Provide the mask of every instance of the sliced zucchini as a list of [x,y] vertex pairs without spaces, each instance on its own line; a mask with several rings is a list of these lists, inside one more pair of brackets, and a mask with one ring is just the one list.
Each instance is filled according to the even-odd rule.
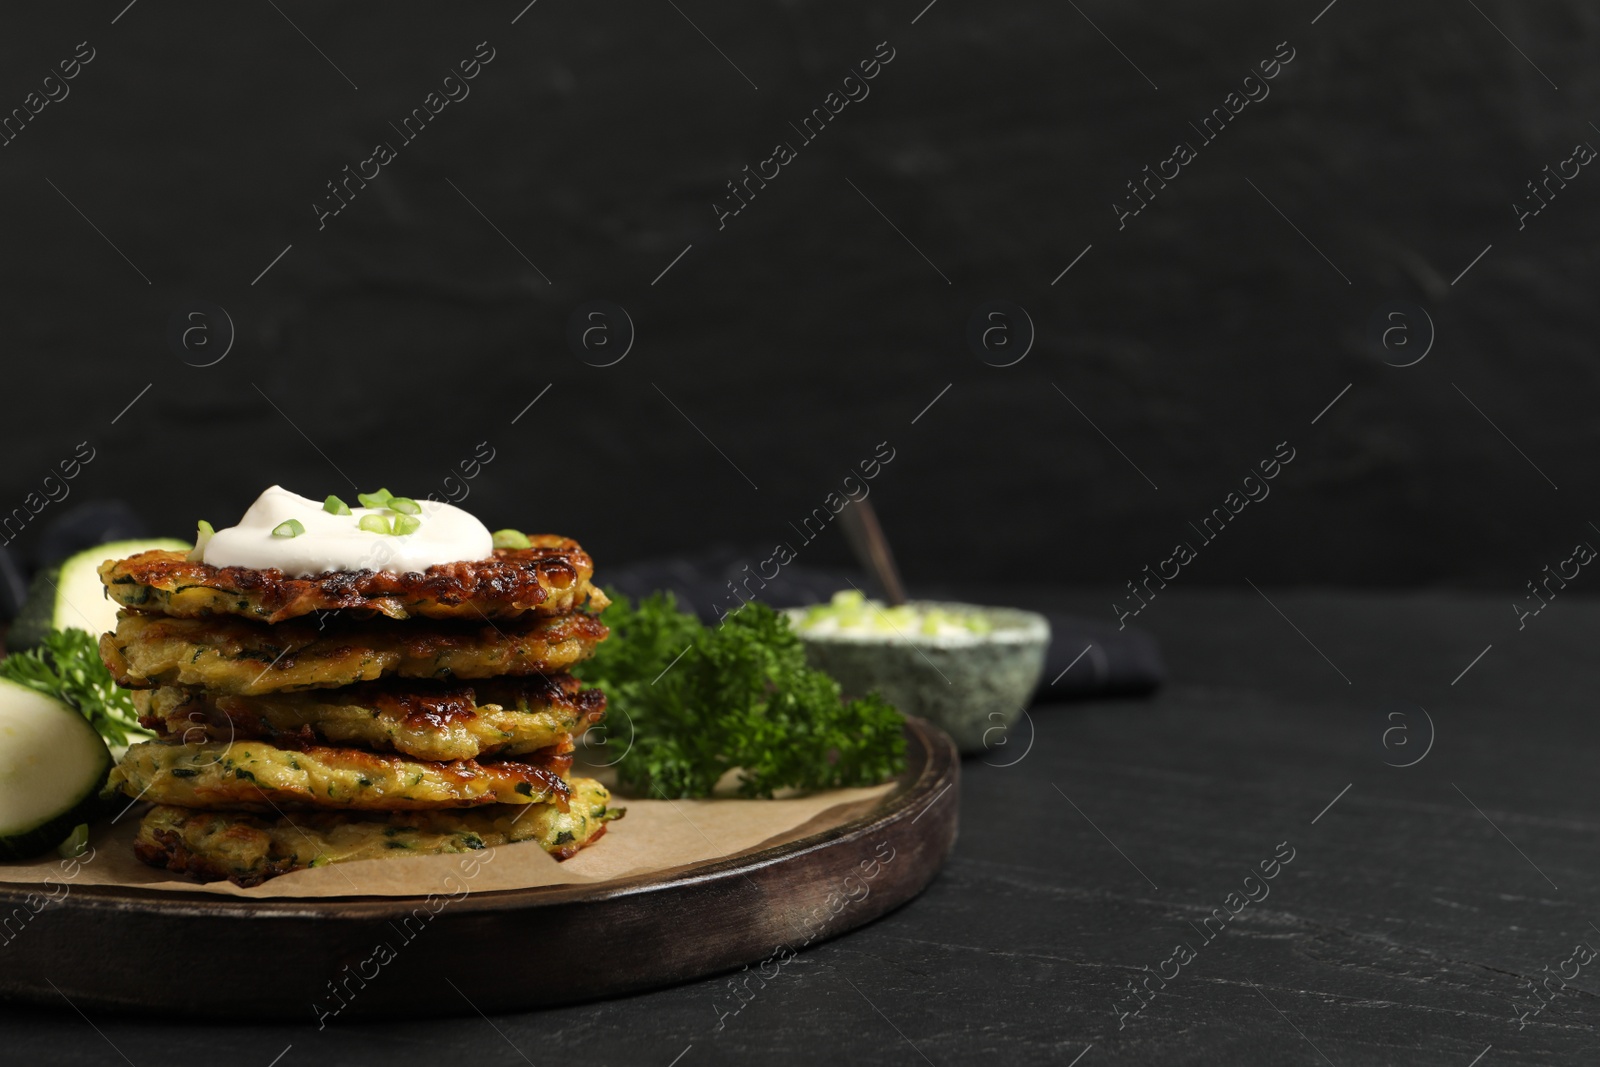
[[98,795],[111,767],[111,756],[104,741],[82,715],[68,705],[15,682],[0,677],[0,859],[27,859],[56,847],[101,808]]
[[42,570],[35,575],[24,603],[7,636],[7,646],[15,650],[38,646],[49,631],[71,628],[83,629],[96,637],[115,628],[118,605],[107,597],[98,574],[98,567],[107,560],[124,558],[152,549],[188,551],[190,543],[172,539],[141,539],[107,543],[74,554],[57,567]]

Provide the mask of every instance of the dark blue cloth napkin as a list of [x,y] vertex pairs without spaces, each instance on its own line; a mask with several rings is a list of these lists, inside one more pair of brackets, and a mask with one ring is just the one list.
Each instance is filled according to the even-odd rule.
[[15,617],[26,595],[31,574],[41,569],[54,566],[79,551],[112,541],[150,537],[149,528],[127,504],[119,500],[89,500],[71,507],[39,525],[32,551],[25,556],[12,544],[0,545],[0,620],[8,621]]

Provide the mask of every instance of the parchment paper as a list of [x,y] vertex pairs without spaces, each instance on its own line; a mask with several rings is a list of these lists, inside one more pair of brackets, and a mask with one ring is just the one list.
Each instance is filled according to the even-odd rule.
[[626,817],[611,823],[601,839],[566,862],[558,862],[531,841],[460,854],[364,860],[293,872],[247,890],[226,882],[203,883],[142,864],[131,849],[143,806],[136,807],[116,822],[102,821],[91,826],[89,852],[72,862],[52,854],[29,861],[0,864],[0,883],[42,885],[47,896],[59,898],[63,885],[116,885],[171,892],[215,894],[263,899],[457,896],[463,892],[490,892],[550,885],[595,883],[700,864],[816,833],[868,811],[897,786],[890,783],[871,788],[840,790],[789,799],[640,800],[616,797],[615,805],[627,807]]

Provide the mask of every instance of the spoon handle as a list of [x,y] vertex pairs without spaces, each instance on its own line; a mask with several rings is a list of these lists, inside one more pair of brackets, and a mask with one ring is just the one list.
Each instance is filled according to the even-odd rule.
[[858,563],[876,579],[891,606],[903,605],[908,599],[890,546],[872,505],[864,498],[846,506],[840,516],[847,541]]

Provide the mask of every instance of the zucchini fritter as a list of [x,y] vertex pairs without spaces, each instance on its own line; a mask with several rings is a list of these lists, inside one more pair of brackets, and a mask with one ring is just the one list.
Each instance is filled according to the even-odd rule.
[[334,620],[321,627],[305,619],[267,626],[230,617],[174,618],[123,611],[116,630],[100,637],[101,657],[119,685],[135,689],[169,685],[201,686],[215,693],[243,695],[345,686],[389,676],[451,680],[558,672],[588,657],[609,630],[593,616],[580,612],[551,617],[539,616],[475,625],[448,621]]
[[466,811],[424,811],[384,816],[318,812],[271,819],[234,812],[197,811],[175,806],[156,806],[143,819],[134,846],[137,857],[146,864],[196,876],[205,882],[226,878],[244,887],[294,870],[361,859],[467,852],[522,841],[533,841],[559,859],[566,859],[604,834],[608,822],[623,816],[623,810],[609,807],[609,792],[596,781],[577,777],[571,781],[572,794],[565,812],[553,804],[484,807]]
[[178,617],[235,615],[266,623],[276,623],[324,610],[349,610],[395,618],[465,619],[512,618],[528,613],[554,615],[581,609],[587,604],[596,612],[608,605],[604,594],[590,584],[594,564],[577,542],[554,535],[531,535],[529,549],[496,549],[492,558],[435,565],[422,572],[399,573],[377,570],[337,571],[305,578],[291,578],[274,569],[219,567],[188,559],[182,552],[155,550],[103,564],[99,572],[111,598],[126,608]]
[[264,739],[289,748],[315,744],[349,745],[400,753],[422,760],[472,759],[495,754],[521,754],[570,743],[571,737],[603,718],[606,702],[599,689],[582,689],[571,675],[492,679],[463,685],[423,681],[386,681],[336,689],[249,696],[220,695],[180,686],[133,693],[141,723],[164,737],[188,742]]
[[111,773],[107,788],[158,803],[194,808],[230,808],[268,812],[284,806],[389,811],[502,804],[523,805],[549,802],[564,807],[570,789],[561,776],[571,765],[571,755],[544,753],[525,759],[431,762],[352,749],[315,746],[296,750],[261,741],[186,743],[152,741],[132,745]]

